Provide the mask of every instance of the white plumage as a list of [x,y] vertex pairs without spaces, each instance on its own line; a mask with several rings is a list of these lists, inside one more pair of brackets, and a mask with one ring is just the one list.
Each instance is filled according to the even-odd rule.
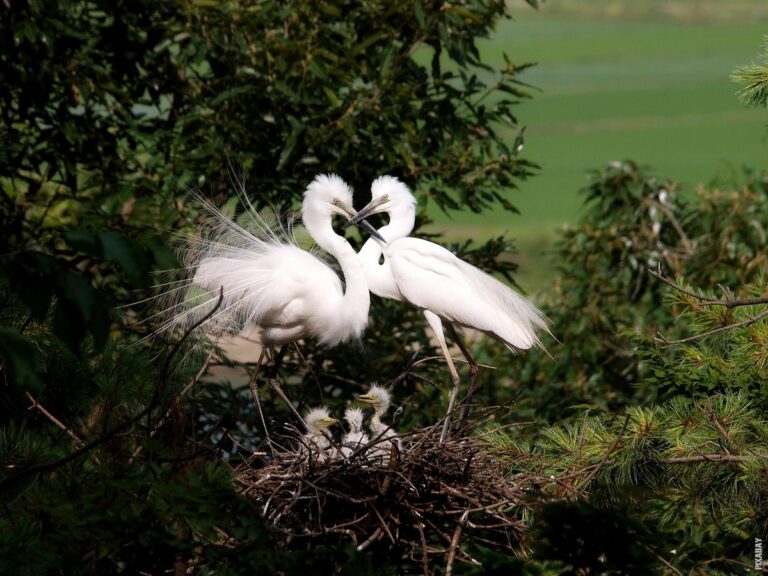
[[326,407],[317,407],[309,410],[305,415],[304,420],[308,431],[303,436],[304,442],[302,446],[303,450],[308,453],[310,457],[315,459],[320,462],[326,461],[329,457],[334,455],[331,450],[330,432],[328,428],[337,422],[336,418],[331,417]]
[[[372,201],[349,221],[355,224],[371,214],[386,212],[391,220],[377,231],[387,243],[370,238],[364,245],[359,254],[371,292],[382,297],[406,301],[422,310],[430,326],[434,331],[453,377],[453,386],[449,407],[449,414],[453,408],[458,390],[459,377],[448,351],[442,324],[448,322],[479,330],[503,343],[513,352],[541,345],[537,330],[548,331],[545,316],[531,303],[512,289],[483,271],[465,262],[443,247],[422,239],[408,237],[414,226],[417,202],[406,185],[393,176],[381,176],[374,181],[371,188]],[[449,421],[447,417],[441,439],[446,436]]]
[[371,440],[378,443],[371,449],[369,453],[372,457],[380,457],[385,465],[389,462],[389,457],[391,452],[390,443],[381,441],[386,439],[393,438],[397,439],[398,448],[402,451],[402,445],[395,430],[390,426],[382,422],[381,417],[388,412],[391,402],[391,395],[389,391],[382,387],[377,385],[372,385],[368,392],[359,396],[359,400],[368,404],[374,408],[374,412],[369,425],[369,429],[371,433]]
[[342,445],[341,452],[344,457],[348,457],[357,450],[369,443],[369,438],[363,429],[364,417],[363,411],[359,408],[348,408],[345,412],[344,419],[347,423],[348,429],[342,440]]
[[[366,281],[357,255],[346,239],[335,233],[332,227],[332,215],[340,214],[347,218],[353,213],[351,190],[341,178],[333,174],[316,176],[304,193],[302,216],[304,226],[317,245],[337,259],[344,277],[344,284],[330,266],[314,254],[298,247],[288,230],[271,228],[248,203],[248,215],[255,230],[250,230],[230,218],[206,201],[200,200],[215,224],[210,239],[188,243],[183,256],[186,267],[196,270],[191,280],[176,290],[182,300],[170,309],[172,317],[167,326],[190,327],[211,314],[204,324],[207,331],[237,333],[247,328],[259,327],[263,345],[283,345],[307,336],[313,337],[322,345],[332,346],[361,336],[367,323],[370,299]],[[212,313],[220,293],[224,295],[219,308]]]

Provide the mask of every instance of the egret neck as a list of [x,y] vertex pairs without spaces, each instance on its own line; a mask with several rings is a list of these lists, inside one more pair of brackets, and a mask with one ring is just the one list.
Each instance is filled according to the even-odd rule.
[[[386,242],[386,244],[374,238],[369,238],[358,253],[358,258],[362,264],[370,291],[380,297],[402,301],[404,298],[397,286],[388,261],[386,257],[387,248],[395,241],[408,236],[415,226],[416,207],[414,203],[402,203],[391,212],[389,223],[376,230]],[[382,255],[385,256],[382,262]]]

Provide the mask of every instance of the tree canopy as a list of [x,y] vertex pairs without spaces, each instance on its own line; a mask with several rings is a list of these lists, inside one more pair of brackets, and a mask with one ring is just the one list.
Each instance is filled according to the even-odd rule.
[[[516,356],[494,341],[474,340],[471,347],[482,368],[476,403],[484,406],[446,449],[433,442],[429,432],[445,411],[448,377],[417,311],[399,302],[376,300],[362,347],[318,348],[311,340],[287,353],[278,375],[299,408],[324,402],[336,411],[375,381],[395,386],[402,410],[398,426],[421,451],[400,465],[418,477],[341,462],[297,478],[327,492],[370,478],[364,500],[337,499],[356,520],[363,505],[370,521],[355,526],[381,535],[358,550],[344,530],[313,539],[266,515],[265,491],[242,489],[282,464],[266,447],[264,428],[248,387],[209,377],[209,369],[239,367],[247,376],[255,373],[187,335],[153,337],[151,299],[157,271],[181,278],[172,244],[195,231],[201,212],[188,193],[195,189],[234,216],[233,179],[241,180],[256,210],[296,211],[306,186],[317,173],[336,172],[353,185],[361,207],[375,175],[394,174],[412,187],[420,200],[416,235],[435,211],[515,211],[515,188],[539,168],[524,155],[515,107],[531,95],[519,75],[527,66],[510,55],[498,69],[482,61],[477,43],[514,9],[506,1],[420,2],[144,1],[28,0],[0,4],[0,301],[0,573],[189,573],[515,573],[519,574],[732,573],[753,565],[753,540],[768,529],[766,437],[768,330],[765,282],[768,178],[748,169],[740,178],[688,191],[632,161],[613,162],[592,172],[580,221],[562,232],[554,254],[559,279],[538,301],[553,323],[549,351]],[[513,283],[516,269],[509,238],[450,246],[466,260]],[[265,386],[261,398],[267,427],[291,444],[291,415]],[[379,511],[377,505],[426,486],[440,493],[419,492],[418,507]],[[429,517],[440,512],[438,524],[402,526],[406,547],[383,520]],[[315,507],[290,507],[316,529]],[[764,105],[758,83],[745,88],[748,101]],[[747,68],[736,75],[752,82]]]

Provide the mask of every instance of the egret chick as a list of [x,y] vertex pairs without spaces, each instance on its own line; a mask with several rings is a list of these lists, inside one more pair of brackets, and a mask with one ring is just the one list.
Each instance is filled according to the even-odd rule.
[[348,408],[345,412],[344,419],[347,423],[349,428],[345,435],[343,436],[341,452],[343,457],[348,457],[361,447],[365,445],[369,442],[369,438],[363,429],[364,417],[362,408]]
[[[372,406],[374,410],[369,426],[372,440],[378,442],[384,439],[393,438],[397,439],[398,449],[402,451],[402,444],[397,436],[396,431],[386,424],[381,421],[381,417],[388,412],[391,401],[391,395],[389,391],[382,387],[374,384],[367,393],[359,396],[359,400]],[[372,456],[381,456],[384,464],[388,463],[390,451],[388,442],[381,442],[374,447],[371,451]]]
[[330,416],[328,408],[324,407],[310,409],[305,415],[304,420],[307,430],[303,437],[303,451],[309,453],[310,458],[314,458],[319,462],[325,462],[330,456],[331,441],[330,427],[338,421]]

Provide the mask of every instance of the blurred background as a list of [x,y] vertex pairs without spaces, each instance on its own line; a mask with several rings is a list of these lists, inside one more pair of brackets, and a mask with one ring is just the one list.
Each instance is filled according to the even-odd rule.
[[536,177],[521,183],[513,201],[522,214],[492,213],[477,215],[466,212],[447,215],[436,209],[431,212],[438,229],[452,239],[474,238],[481,241],[505,231],[516,240],[521,268],[518,283],[535,294],[552,282],[555,271],[549,254],[557,227],[577,222],[584,198],[577,191],[587,184],[587,169],[614,160],[632,159],[681,184],[690,193],[697,185],[730,180],[746,165],[764,169],[768,164],[768,134],[763,110],[745,107],[734,95],[740,87],[728,80],[735,67],[754,60],[759,46],[768,31],[768,4],[759,0],[547,0],[533,11],[522,1],[512,2],[512,19],[501,21],[489,39],[479,42],[483,60],[494,67],[502,63],[502,52],[514,55],[515,63],[536,62],[519,78],[530,85],[531,100],[522,103],[516,111],[519,124],[526,126],[526,156],[541,166]]

